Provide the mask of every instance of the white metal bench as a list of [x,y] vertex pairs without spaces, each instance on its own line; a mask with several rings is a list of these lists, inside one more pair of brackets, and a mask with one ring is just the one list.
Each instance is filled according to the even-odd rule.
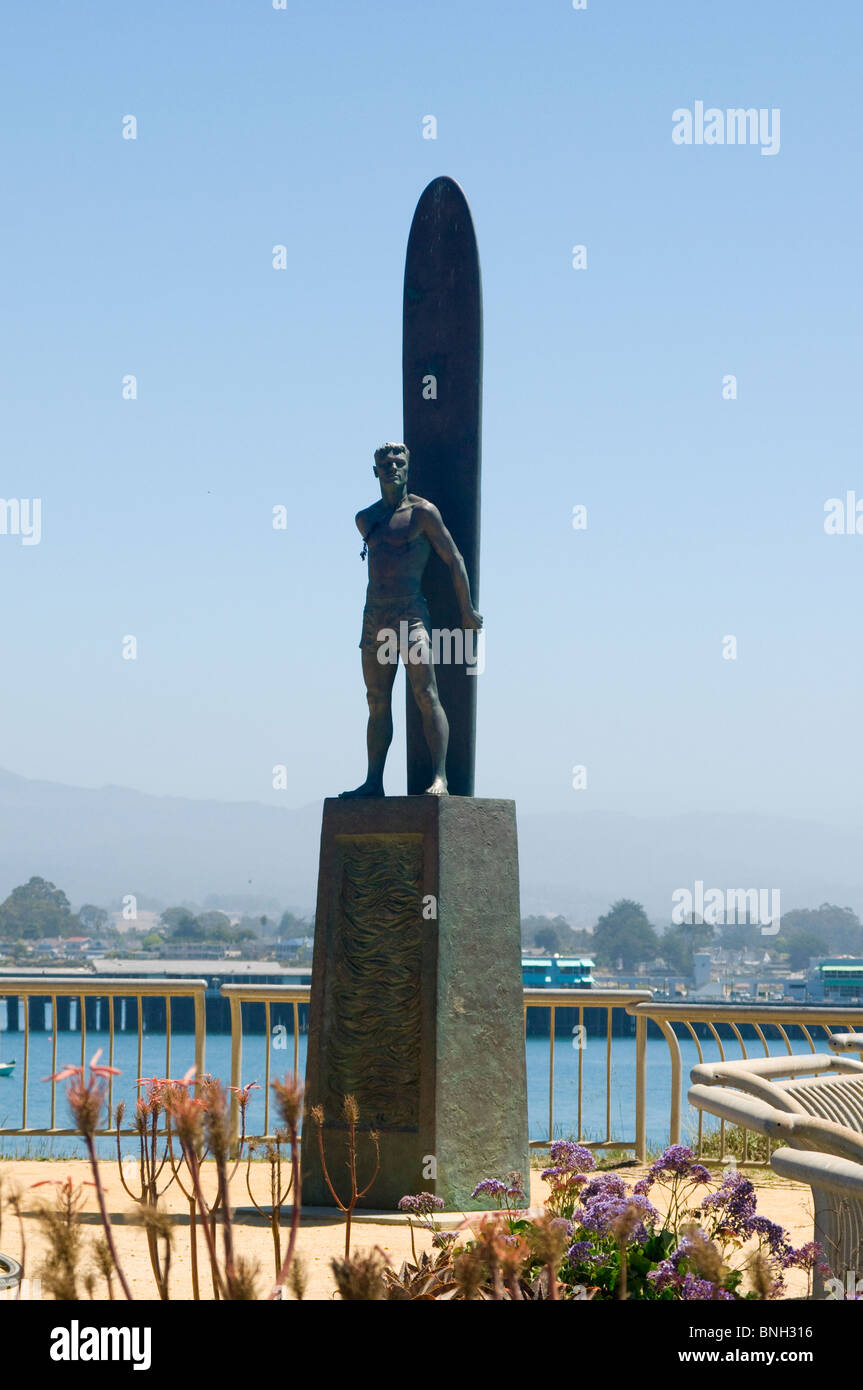
[[[825,1261],[844,1283],[848,1271],[863,1271],[863,1063],[847,1054],[863,1050],[863,1034],[841,1034],[829,1039],[832,1054],[807,1054],[698,1064],[690,1073],[693,1084],[687,1097],[692,1105],[744,1129],[750,1129],[783,1146],[771,1155],[771,1166],[782,1176],[808,1183],[813,1190],[815,1238],[823,1247]],[[814,1281],[815,1297],[825,1297],[824,1281],[817,1274]]]

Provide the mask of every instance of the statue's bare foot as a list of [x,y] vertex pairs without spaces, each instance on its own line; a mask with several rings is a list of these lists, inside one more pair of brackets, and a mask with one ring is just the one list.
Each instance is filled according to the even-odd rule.
[[448,787],[445,778],[441,776],[436,776],[430,786],[426,789],[424,794],[437,796],[448,795]]
[[340,794],[339,799],[346,799],[368,797],[384,797],[383,782],[367,779],[361,786],[353,790],[345,791]]

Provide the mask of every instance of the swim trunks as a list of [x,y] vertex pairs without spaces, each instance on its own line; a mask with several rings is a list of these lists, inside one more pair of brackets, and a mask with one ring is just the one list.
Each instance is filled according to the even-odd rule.
[[419,632],[424,630],[426,642],[430,642],[431,621],[426,602],[421,594],[377,600],[367,600],[364,610],[360,649],[376,652],[383,638],[378,639],[378,633],[386,630],[395,634],[396,640],[401,641],[404,631],[400,626],[401,621],[407,623],[407,639],[409,644],[420,640]]

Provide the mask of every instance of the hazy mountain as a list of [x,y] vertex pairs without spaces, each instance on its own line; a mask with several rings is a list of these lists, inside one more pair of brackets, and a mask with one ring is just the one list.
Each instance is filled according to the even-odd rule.
[[314,904],[320,816],[313,808],[283,809],[258,803],[234,803],[154,796],[115,786],[87,789],[30,780],[0,771],[0,898],[35,873],[62,887],[75,906],[86,900],[107,906],[129,893],[171,904],[187,900],[202,902],[208,895],[227,895],[239,899],[261,896],[272,897],[285,904]]
[[[204,900],[209,894],[265,896],[304,910],[314,905],[321,805],[288,810],[250,802],[222,802],[153,796],[118,787],[87,789],[31,780],[0,771],[0,899],[32,875],[44,876],[66,891],[74,906],[86,901],[109,905],[131,892],[167,903]],[[518,817],[523,913],[563,913],[576,925],[590,925],[615,897],[632,897],[642,902],[657,924],[669,921],[672,892],[702,879],[706,888],[780,888],[783,910],[830,901],[863,914],[863,864],[857,831],[769,816],[694,815],[649,819],[604,812],[522,814]]]
[[601,812],[519,816],[522,912],[560,912],[576,925],[591,925],[613,898],[630,897],[642,902],[651,918],[662,927],[669,923],[674,889],[688,888],[691,893],[698,878],[708,888],[779,888],[782,909],[817,906],[826,901],[850,907],[863,917],[863,861],[859,852],[860,832],[812,822],[760,815],[692,814],[651,819]]

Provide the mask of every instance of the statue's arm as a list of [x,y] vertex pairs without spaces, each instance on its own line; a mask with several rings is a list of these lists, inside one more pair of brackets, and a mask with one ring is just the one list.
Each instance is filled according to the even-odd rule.
[[426,503],[420,510],[421,523],[431,545],[450,570],[461,613],[463,626],[478,630],[482,628],[483,620],[480,614],[474,609],[471,597],[469,581],[463,559],[442,519],[438,510],[432,503]]

